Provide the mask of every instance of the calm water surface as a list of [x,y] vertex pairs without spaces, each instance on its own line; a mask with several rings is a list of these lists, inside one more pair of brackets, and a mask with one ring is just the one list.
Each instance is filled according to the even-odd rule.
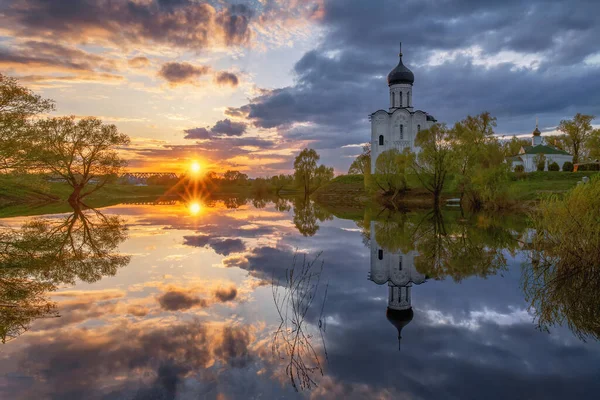
[[464,221],[456,211],[437,216],[424,213],[399,214],[377,211],[335,213],[350,218],[341,219],[314,205],[262,201],[240,205],[230,199],[194,206],[179,203],[160,205],[124,205],[65,214],[2,219],[4,253],[0,296],[7,309],[0,323],[5,344],[0,344],[0,399],[258,399],[285,398],[504,399],[595,398],[600,391],[600,345],[593,339],[581,340],[566,326],[549,326],[549,332],[538,330],[534,311],[528,307],[523,277],[528,263],[528,233],[520,219],[476,216]]

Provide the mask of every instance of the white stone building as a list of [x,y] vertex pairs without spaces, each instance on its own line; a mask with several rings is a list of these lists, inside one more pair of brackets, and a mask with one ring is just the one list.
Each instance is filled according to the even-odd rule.
[[386,312],[386,316],[388,320],[398,331],[398,339],[400,348],[401,334],[402,329],[411,322],[414,316],[411,301],[411,293],[412,285],[418,285],[426,282],[427,276],[417,271],[415,267],[414,260],[418,253],[415,251],[411,251],[406,254],[399,252],[392,252],[383,248],[377,243],[375,235],[376,229],[376,222],[371,222],[370,230],[371,234],[370,246],[371,252],[371,266],[368,279],[379,285],[387,284],[388,288],[388,306]]
[[389,73],[387,78],[389,89],[389,110],[377,110],[369,116],[371,123],[371,170],[375,172],[375,163],[379,155],[384,151],[395,148],[401,152],[405,149],[409,149],[413,152],[418,153],[420,149],[415,146],[415,139],[418,132],[423,129],[429,129],[436,121],[434,117],[421,110],[414,110],[413,103],[413,92],[414,74],[402,63],[402,52],[399,53],[399,64]]
[[513,170],[518,165],[522,165],[525,172],[530,172],[537,171],[537,157],[543,153],[546,159],[545,170],[548,170],[548,166],[554,162],[557,163],[561,171],[565,162],[572,162],[574,157],[567,152],[552,146],[544,144],[540,132],[537,125],[532,134],[532,142],[531,146],[523,146],[517,155],[507,158],[506,161],[510,163]]

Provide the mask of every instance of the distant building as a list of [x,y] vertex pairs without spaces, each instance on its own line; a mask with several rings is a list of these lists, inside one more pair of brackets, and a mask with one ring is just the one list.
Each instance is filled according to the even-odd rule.
[[421,150],[414,144],[417,133],[421,130],[430,128],[436,121],[434,117],[421,110],[413,110],[413,92],[414,74],[402,62],[402,53],[400,48],[399,63],[388,75],[387,79],[390,95],[390,104],[388,110],[378,110],[370,115],[371,127],[371,147],[372,151],[371,164],[372,171],[374,171],[377,158],[382,152],[395,148],[402,152],[405,148],[417,153]]
[[377,243],[375,235],[376,229],[375,222],[371,222],[370,230],[371,234],[370,246],[371,248],[371,266],[368,279],[379,285],[387,284],[388,288],[388,306],[386,312],[386,316],[388,320],[398,331],[398,343],[400,349],[402,329],[412,321],[414,315],[411,302],[411,293],[412,285],[420,285],[426,281],[427,276],[417,271],[415,267],[414,260],[418,253],[415,251],[411,251],[405,254],[400,252],[392,252],[384,249]]
[[543,144],[540,130],[536,123],[536,127],[532,134],[532,146],[523,146],[517,155],[509,157],[505,160],[511,165],[513,170],[518,165],[522,165],[525,172],[530,172],[537,171],[537,158],[539,154],[543,154],[546,157],[545,170],[548,170],[548,166],[554,162],[556,162],[559,166],[560,170],[562,170],[564,163],[573,161],[573,156],[567,152],[552,146]]

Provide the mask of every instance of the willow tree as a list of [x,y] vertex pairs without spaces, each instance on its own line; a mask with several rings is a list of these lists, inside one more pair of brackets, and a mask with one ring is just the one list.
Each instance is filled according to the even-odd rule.
[[334,172],[333,168],[322,165],[316,165],[320,159],[320,157],[314,149],[305,148],[299,153],[294,162],[294,177],[298,186],[303,188],[305,196],[307,196],[316,189],[333,178]]
[[32,149],[30,156],[36,167],[43,171],[51,173],[65,180],[73,189],[68,202],[77,202],[104,186],[109,180],[117,177],[127,163],[119,156],[118,151],[119,147],[129,144],[129,137],[118,131],[115,125],[103,124],[101,120],[91,117],[76,121],[74,116],[70,117],[52,118],[40,121],[36,125],[37,137]]
[[447,177],[453,166],[453,153],[451,143],[451,131],[447,128],[445,124],[435,124],[430,128],[419,132],[415,140],[415,146],[422,148],[417,157],[412,159],[411,168],[425,189],[431,192],[434,197],[434,202],[436,206],[439,204],[440,197],[445,185]]
[[17,168],[26,167],[27,146],[31,138],[31,119],[36,115],[53,110],[55,104],[50,100],[44,99],[30,90],[20,85],[16,79],[0,74],[0,171],[11,171]]

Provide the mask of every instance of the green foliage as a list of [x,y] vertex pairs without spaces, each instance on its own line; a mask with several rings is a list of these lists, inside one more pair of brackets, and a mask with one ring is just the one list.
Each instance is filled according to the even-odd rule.
[[539,171],[544,171],[546,167],[546,156],[542,153],[538,153],[534,158],[534,162],[536,166],[536,170]]
[[27,168],[27,158],[30,142],[36,137],[32,128],[32,117],[53,110],[54,106],[53,101],[41,98],[30,90],[20,85],[17,80],[4,75],[0,73],[0,171],[10,171]]
[[556,162],[553,162],[548,165],[548,170],[551,171],[560,171],[560,167],[559,166]]
[[574,168],[574,166],[572,162],[570,162],[568,161],[564,163],[562,169],[565,172],[572,172]]
[[589,154],[589,152],[586,145],[590,139],[600,134],[597,130],[593,129],[591,122],[596,116],[577,113],[572,120],[562,120],[558,127],[559,131],[563,132],[564,136],[561,138],[564,144],[565,150],[569,151],[573,156],[573,162],[577,163],[584,160]]
[[50,173],[65,180],[73,189],[71,200],[78,201],[99,189],[112,179],[119,175],[126,164],[125,160],[120,157],[117,151],[119,147],[129,144],[129,137],[118,131],[115,125],[105,125],[98,119],[91,117],[82,119],[76,122],[74,116],[69,117],[50,118],[36,123],[36,139],[31,148],[29,156],[31,163],[40,171]]
[[471,191],[470,201],[474,203],[470,205],[476,209],[485,206],[488,208],[500,208],[507,207],[510,202],[509,188],[510,180],[509,173],[511,168],[506,164],[501,164],[494,167],[478,170],[474,175],[472,181],[472,185],[475,189]]
[[600,177],[596,176],[587,184],[577,186],[564,197],[553,196],[542,201],[538,210],[530,215],[535,233],[532,243],[531,262],[524,271],[524,288],[532,310],[537,316],[540,327],[544,328],[565,323],[581,338],[591,337],[600,340],[600,299],[596,290],[600,285],[600,245],[598,223],[600,219]]
[[275,191],[276,194],[279,194],[282,189],[287,186],[291,186],[293,184],[294,178],[294,177],[290,175],[280,174],[281,175],[277,175],[270,178],[270,183],[273,187]]
[[420,131],[417,136],[414,144],[422,149],[416,158],[412,156],[410,164],[410,168],[415,174],[425,189],[431,192],[434,196],[435,202],[438,203],[445,184],[448,173],[452,171],[454,164],[451,142],[452,137],[451,132],[444,124],[435,124],[429,129]]
[[396,149],[391,149],[381,153],[376,161],[375,175],[373,177],[374,182],[378,188],[382,190],[384,194],[392,196],[392,201],[396,196],[397,194],[407,189],[407,184],[405,176],[405,171],[410,157],[406,154],[402,154]]
[[248,181],[248,175],[236,170],[227,170],[223,175],[223,180],[227,182],[244,183]]
[[314,149],[308,149],[306,148],[299,153],[294,162],[294,178],[299,187],[301,187],[306,195],[308,195],[333,178],[334,172],[333,167],[327,167],[323,165],[317,166],[320,157]]
[[524,171],[524,166],[522,165],[517,165],[516,167],[515,165],[514,172],[519,173],[523,173]]
[[514,136],[509,140],[504,140],[501,145],[502,146],[502,150],[504,157],[508,157],[517,155],[522,147],[530,145],[531,141],[527,139],[518,138]]

